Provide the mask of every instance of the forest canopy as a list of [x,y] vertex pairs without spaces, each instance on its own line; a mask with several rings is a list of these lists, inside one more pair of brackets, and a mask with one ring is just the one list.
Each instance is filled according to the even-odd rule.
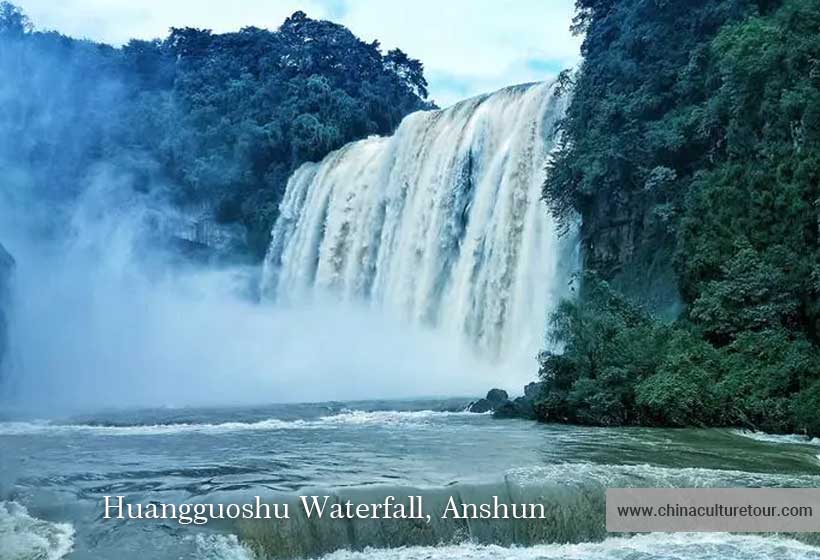
[[575,75],[564,75],[575,91],[563,129],[563,143],[551,164],[543,195],[554,213],[566,221],[580,213],[587,274],[577,302],[564,304],[553,318],[553,336],[567,351],[543,356],[542,373],[548,389],[541,417],[597,423],[629,423],[741,425],[775,431],[798,431],[820,435],[820,276],[820,4],[815,0],[695,0],[690,2],[577,0],[576,27],[585,32],[583,65]]
[[0,4],[0,162],[7,171],[2,180],[19,190],[32,189],[55,199],[75,196],[101,163],[112,164],[134,189],[165,189],[176,204],[205,205],[220,222],[244,224],[248,232],[247,250],[259,258],[267,248],[270,230],[289,174],[303,162],[317,160],[348,142],[374,134],[390,134],[408,112],[431,107],[422,64],[398,49],[383,53],[378,42],[364,43],[342,25],[312,19],[297,11],[275,31],[249,27],[233,33],[217,34],[205,29],[173,28],[165,39],[131,41],[119,48],[35,29],[24,13],[10,2]]

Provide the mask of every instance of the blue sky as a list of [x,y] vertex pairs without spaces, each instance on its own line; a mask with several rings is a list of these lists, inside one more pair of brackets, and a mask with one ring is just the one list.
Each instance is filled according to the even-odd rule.
[[568,32],[575,0],[300,0],[60,0],[16,0],[38,28],[55,29],[70,35],[119,44],[132,37],[145,39],[164,36],[169,27],[189,26],[207,28],[220,32],[235,30],[250,25],[275,29],[292,12],[301,9],[311,17],[331,20],[344,24],[364,40],[379,39],[385,49],[399,47],[424,62],[432,96],[442,107],[464,98],[512,84],[547,79],[562,69],[578,63],[580,40]]

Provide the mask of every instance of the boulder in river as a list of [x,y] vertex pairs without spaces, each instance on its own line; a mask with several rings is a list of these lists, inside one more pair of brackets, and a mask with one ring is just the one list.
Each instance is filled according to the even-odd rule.
[[501,389],[494,388],[490,390],[485,398],[481,399],[470,404],[467,409],[469,412],[480,413],[484,413],[497,410],[500,406],[509,401],[509,398],[507,392]]
[[497,418],[511,418],[534,419],[536,418],[533,401],[525,396],[521,396],[511,401],[509,400],[497,407],[494,411],[493,416]]
[[511,418],[536,419],[535,402],[542,393],[544,386],[543,382],[531,382],[524,389],[524,395],[510,400],[507,392],[500,389],[491,389],[485,398],[469,404],[468,411],[478,413],[492,412],[495,418]]

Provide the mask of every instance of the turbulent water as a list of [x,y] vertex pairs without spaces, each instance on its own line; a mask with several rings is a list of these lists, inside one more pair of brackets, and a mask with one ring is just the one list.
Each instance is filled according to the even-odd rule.
[[[9,410],[0,411],[0,560],[261,560],[267,558],[321,558],[325,560],[820,560],[820,544],[814,535],[610,534],[605,531],[605,492],[607,487],[820,487],[820,441],[726,430],[603,429],[545,425],[463,412],[467,399],[134,410],[37,421]],[[50,284],[56,274],[20,272],[42,313],[31,315],[29,361],[44,375],[25,374],[27,385],[38,400],[55,393],[73,402],[130,406],[135,392],[152,395],[151,403],[200,392],[224,401],[250,390],[263,401],[303,394],[284,391],[291,384],[320,399],[403,386],[417,394],[452,394],[429,380],[478,378],[473,364],[491,362],[494,382],[520,359],[527,378],[533,375],[532,357],[543,345],[546,313],[565,290],[574,262],[571,239],[560,240],[539,199],[545,164],[566,100],[555,98],[548,83],[513,87],[442,110],[408,116],[393,137],[359,141],[299,170],[291,177],[266,262],[264,287],[280,304],[334,294],[347,320],[336,322],[322,298],[314,300],[321,316],[291,314],[273,329],[266,320],[272,309],[220,297],[216,307],[183,298],[190,290],[153,292],[153,284],[122,282],[72,257],[66,270],[83,273],[76,282]],[[431,520],[317,520],[294,514],[290,520],[215,520],[201,527],[164,520],[103,520],[103,497],[123,495],[130,504],[245,504],[260,496],[265,502],[296,504],[299,495],[326,495],[334,502],[379,503],[387,496],[422,496]],[[450,496],[459,503],[544,504],[548,519],[442,519],[441,514]],[[54,308],[74,292],[64,286],[84,286],[96,306],[68,306],[69,328],[55,318]],[[483,357],[451,363],[445,350],[461,339]],[[351,322],[348,309],[360,309],[362,300],[392,315],[384,324],[372,308]],[[425,328],[390,331],[396,317]],[[101,235],[107,248],[118,236]],[[419,341],[402,350],[399,340]],[[86,321],[98,307],[100,321]],[[420,346],[433,360],[420,358]]]
[[[713,534],[659,534],[632,536],[605,533],[604,492],[608,486],[693,487],[819,487],[818,443],[795,438],[756,439],[744,433],[725,430],[602,429],[544,425],[459,412],[466,401],[363,402],[235,408],[130,411],[48,421],[0,421],[0,556],[3,560],[198,559],[227,560],[321,557],[331,560],[394,560],[572,559],[633,560],[820,559],[820,550],[810,535],[777,536]],[[330,494],[334,500],[375,503],[387,496],[421,495],[434,520],[429,524],[395,520],[309,521],[294,515],[292,520],[235,521],[217,520],[203,526],[141,520],[102,520],[103,495],[125,495],[131,503],[248,503],[256,495],[273,502],[293,502],[299,494]],[[449,495],[465,503],[483,503],[496,494],[503,503],[544,503],[548,520],[441,520],[437,515]]]
[[556,123],[564,113],[566,98],[555,98],[551,83],[510,87],[496,93],[470,99],[445,110],[415,113],[404,119],[396,133],[388,138],[375,137],[348,145],[317,163],[304,164],[289,181],[266,261],[265,290],[281,299],[294,299],[316,290],[335,292],[343,298],[367,300],[413,323],[434,326],[458,340],[465,340],[484,357],[512,362],[522,358],[531,372],[533,356],[543,347],[546,318],[551,306],[567,288],[568,270],[572,267],[571,242],[560,240],[541,200],[546,161],[556,141]]

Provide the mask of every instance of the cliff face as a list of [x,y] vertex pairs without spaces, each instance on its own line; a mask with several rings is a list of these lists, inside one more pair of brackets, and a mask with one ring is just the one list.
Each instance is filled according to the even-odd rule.
[[[815,0],[700,0],[669,2],[578,0],[575,26],[584,33],[584,61],[578,72],[562,74],[558,83],[572,87],[573,95],[562,130],[562,145],[554,152],[544,188],[545,199],[558,219],[581,216],[585,276],[577,299],[560,310],[551,334],[565,352],[545,355],[540,372],[547,385],[539,417],[602,424],[629,422],[674,425],[739,425],[770,432],[820,435],[820,283],[820,232],[817,219],[820,148],[820,76],[816,52],[820,51],[820,4]],[[683,310],[681,322],[657,320],[674,318]]]
[[603,196],[597,196],[592,198],[585,213],[581,228],[581,235],[583,241],[585,268],[596,272],[606,278],[612,278],[627,267],[635,260],[637,247],[641,244],[640,233],[642,218],[639,213],[630,210],[627,205],[607,199]]
[[0,243],[0,368],[5,358],[8,342],[8,335],[6,307],[8,303],[8,298],[9,286],[14,266],[14,260]]
[[658,234],[658,229],[648,222],[648,214],[638,205],[619,200],[611,200],[604,196],[593,197],[585,213],[581,229],[584,269],[593,272],[610,281],[616,289],[634,301],[640,301],[644,307],[663,318],[673,319],[679,315],[684,307],[679,292],[679,282],[673,265],[674,239],[671,234]]
[[[687,197],[695,177],[713,167],[725,146],[724,130],[733,130],[736,137],[745,136],[748,127],[728,128],[717,125],[725,108],[734,102],[730,97],[721,105],[711,101],[724,81],[716,65],[722,63],[720,45],[716,38],[724,30],[760,12],[761,6],[776,3],[741,0],[693,0],[689,2],[646,2],[639,0],[612,2],[578,0],[575,26],[584,33],[583,63],[576,73],[564,73],[558,82],[572,87],[572,100],[562,125],[563,143],[553,154],[543,195],[558,219],[581,214],[585,268],[612,282],[637,301],[664,315],[681,307],[671,253],[677,249],[677,228],[687,209]],[[682,286],[687,302],[693,295]],[[638,285],[627,284],[626,279],[639,281]]]

